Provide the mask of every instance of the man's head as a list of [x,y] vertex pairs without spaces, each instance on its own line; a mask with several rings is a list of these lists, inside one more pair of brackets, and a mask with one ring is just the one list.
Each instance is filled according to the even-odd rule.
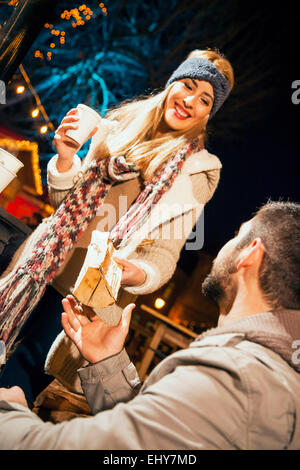
[[220,251],[213,264],[211,272],[204,281],[202,288],[204,295],[212,299],[222,307],[223,312],[228,313],[232,306],[242,285],[249,286],[256,283],[263,299],[270,309],[281,308],[300,309],[300,204],[287,202],[269,202],[260,209],[252,219],[242,224],[238,233]]

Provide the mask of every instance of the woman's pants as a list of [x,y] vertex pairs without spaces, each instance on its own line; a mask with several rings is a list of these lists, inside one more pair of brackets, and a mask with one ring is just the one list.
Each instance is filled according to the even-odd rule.
[[36,306],[22,328],[16,341],[22,340],[1,370],[0,381],[0,387],[11,387],[17,385],[21,387],[25,394],[29,407],[32,407],[34,401],[40,392],[50,384],[54,377],[45,374],[44,369],[45,361],[49,350],[53,342],[62,329],[61,322],[61,314],[63,310],[61,302],[63,298],[52,286],[47,286],[45,294]]

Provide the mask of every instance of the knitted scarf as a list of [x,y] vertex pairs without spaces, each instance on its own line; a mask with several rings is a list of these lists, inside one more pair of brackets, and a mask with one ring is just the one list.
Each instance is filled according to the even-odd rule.
[[[35,306],[43,295],[46,287],[53,279],[65,260],[67,255],[96,214],[96,212],[103,202],[111,186],[117,181],[123,181],[137,177],[139,173],[134,164],[126,162],[125,157],[109,157],[99,162],[92,162],[90,166],[69,192],[57,210],[55,214],[47,219],[46,229],[39,240],[34,246],[30,256],[8,276],[6,284],[0,289],[0,338],[5,342],[6,352],[10,350],[21,328]],[[188,156],[194,151],[202,148],[199,141],[195,140],[187,145],[187,147],[170,158],[158,169],[150,180],[145,181],[144,188],[136,200],[115,226],[110,233],[110,237],[116,248],[120,248],[126,245],[133,233],[143,225],[151,210],[152,206],[156,204],[167,190],[169,190]]]

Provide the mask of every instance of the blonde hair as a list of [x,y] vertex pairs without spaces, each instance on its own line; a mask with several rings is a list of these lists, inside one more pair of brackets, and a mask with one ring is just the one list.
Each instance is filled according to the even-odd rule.
[[[171,131],[166,133],[162,136],[156,138],[156,133],[163,118],[164,112],[164,106],[172,85],[158,93],[153,93],[149,96],[145,97],[139,97],[129,101],[121,103],[118,107],[112,109],[106,114],[105,118],[113,121],[117,121],[116,131],[107,135],[105,143],[96,147],[97,158],[101,159],[111,155],[126,155],[127,160],[135,163],[139,168],[143,177],[148,180],[160,165],[168,158],[184,148],[192,139],[199,138],[205,141],[207,119],[186,131]],[[216,51],[206,50],[194,50],[187,57],[204,57],[214,63],[230,82],[232,89],[234,82],[233,73],[231,65],[223,55]]]

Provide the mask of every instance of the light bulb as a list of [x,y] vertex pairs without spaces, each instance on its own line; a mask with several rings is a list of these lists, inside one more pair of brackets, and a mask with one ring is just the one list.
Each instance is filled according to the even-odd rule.
[[160,298],[157,298],[155,301],[155,308],[160,309],[164,307],[165,303],[166,303],[164,299]]
[[36,118],[39,114],[39,110],[40,109],[36,108],[32,110],[31,116],[34,118]]

